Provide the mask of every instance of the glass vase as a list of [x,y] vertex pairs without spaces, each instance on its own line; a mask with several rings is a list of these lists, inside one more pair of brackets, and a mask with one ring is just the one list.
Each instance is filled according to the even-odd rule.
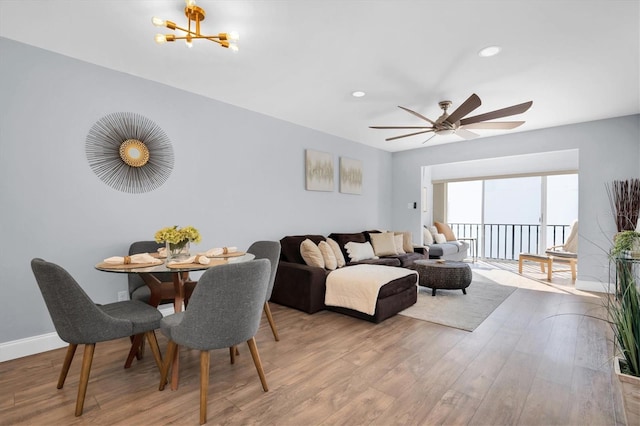
[[177,262],[185,260],[190,257],[190,241],[186,240],[178,243],[172,243],[166,242],[167,262],[175,261]]

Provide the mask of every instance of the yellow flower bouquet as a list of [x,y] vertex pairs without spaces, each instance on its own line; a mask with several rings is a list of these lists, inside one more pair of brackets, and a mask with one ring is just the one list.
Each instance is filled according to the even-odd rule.
[[189,257],[189,242],[199,243],[201,240],[200,232],[192,226],[187,226],[179,229],[177,225],[172,227],[166,227],[159,230],[155,233],[155,241],[159,243],[166,243],[167,257],[172,258],[182,255]]

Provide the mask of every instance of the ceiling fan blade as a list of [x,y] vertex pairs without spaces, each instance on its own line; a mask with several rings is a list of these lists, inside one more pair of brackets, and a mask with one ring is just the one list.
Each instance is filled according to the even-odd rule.
[[434,126],[436,125],[436,123],[428,118],[414,111],[404,107],[400,106],[398,106],[398,107],[415,116],[429,122],[430,123]]
[[432,139],[432,138],[436,136],[436,133],[435,133],[423,142],[421,143],[423,144],[427,142]]
[[445,121],[451,124],[455,123],[467,115],[471,112],[476,109],[481,105],[481,101],[479,97],[474,93],[462,104],[453,112],[449,115]]
[[525,121],[510,121],[506,122],[483,122],[468,124],[461,127],[467,129],[500,129],[507,130],[516,128],[525,123]]
[[416,135],[431,132],[435,130],[431,129],[429,130],[427,130],[413,133],[397,136],[385,139],[386,141],[390,141],[398,139]]
[[486,113],[471,117],[460,120],[460,125],[463,126],[470,124],[509,116],[524,113],[531,107],[533,102],[529,101],[521,104],[516,105]]
[[455,133],[457,135],[463,138],[468,140],[470,139],[474,139],[480,137],[480,135],[462,128],[458,128]]
[[369,126],[369,128],[374,129],[433,129],[433,127],[429,126]]

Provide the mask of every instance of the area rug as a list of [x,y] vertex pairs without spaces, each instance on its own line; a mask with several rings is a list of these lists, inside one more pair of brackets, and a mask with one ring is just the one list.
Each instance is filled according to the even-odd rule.
[[463,294],[461,290],[437,290],[436,296],[432,296],[431,288],[420,287],[419,290],[417,303],[398,314],[418,319],[468,331],[473,331],[510,295],[519,287],[510,283],[502,284],[487,278],[480,271],[474,270],[471,285],[466,289],[467,295]]

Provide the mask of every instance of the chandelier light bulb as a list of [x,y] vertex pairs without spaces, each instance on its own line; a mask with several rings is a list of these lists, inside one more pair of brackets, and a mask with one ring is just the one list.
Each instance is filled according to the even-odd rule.
[[160,27],[164,27],[166,24],[165,20],[164,20],[161,18],[154,16],[153,18],[152,16],[152,21],[153,25]]
[[156,34],[155,39],[156,43],[161,44],[178,40],[185,40],[186,45],[191,48],[194,39],[205,39],[216,43],[223,47],[228,48],[234,51],[239,50],[235,44],[239,39],[239,32],[221,33],[214,35],[210,35],[202,34],[200,30],[200,23],[205,19],[206,13],[201,7],[196,6],[196,0],[185,0],[186,7],[184,12],[188,21],[186,26],[182,27],[171,21],[154,16],[151,19],[153,25],[170,29],[179,32],[176,34]]

